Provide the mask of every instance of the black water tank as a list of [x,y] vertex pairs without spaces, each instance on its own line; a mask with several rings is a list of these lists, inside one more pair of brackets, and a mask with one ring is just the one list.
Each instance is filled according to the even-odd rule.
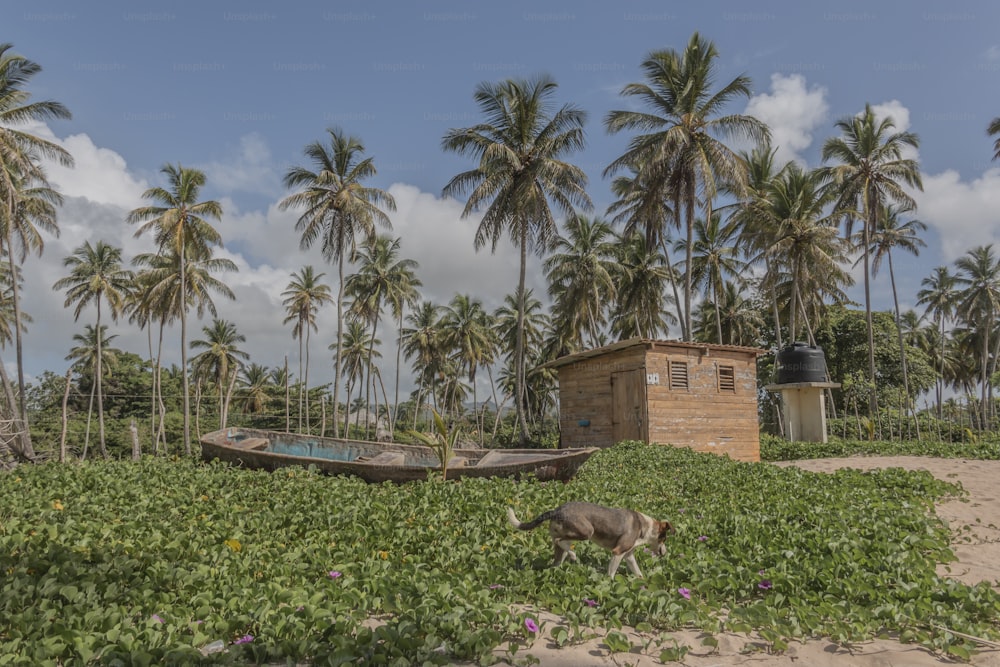
[[829,382],[824,353],[820,347],[801,342],[796,342],[779,351],[776,356],[776,384],[811,382]]

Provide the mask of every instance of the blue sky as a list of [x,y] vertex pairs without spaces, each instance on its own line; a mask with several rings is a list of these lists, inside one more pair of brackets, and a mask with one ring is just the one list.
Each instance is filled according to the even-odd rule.
[[[588,111],[587,148],[574,159],[590,176],[589,193],[601,213],[611,199],[602,170],[622,152],[628,137],[606,135],[602,121],[607,112],[630,104],[618,95],[624,84],[641,79],[639,65],[649,50],[683,47],[695,30],[715,42],[719,52],[719,82],[747,73],[753,81],[754,99],[734,105],[733,112],[752,112],[771,124],[783,157],[814,166],[836,120],[859,112],[867,101],[919,136],[924,185],[917,216],[930,226],[921,258],[896,257],[904,306],[910,306],[920,281],[937,265],[951,262],[973,246],[994,241],[1000,227],[1000,175],[984,128],[1000,111],[1000,5],[989,2],[688,3],[644,2],[482,3],[474,2],[280,3],[211,1],[197,3],[41,2],[3,6],[0,39],[45,68],[29,87],[36,99],[54,98],[69,106],[75,118],[39,128],[77,156],[76,170],[50,169],[51,178],[68,195],[60,221],[63,233],[26,266],[30,304],[36,323],[26,348],[31,372],[63,371],[72,333],[81,330],[49,288],[64,272],[60,260],[86,239],[122,244],[127,257],[151,250],[149,239],[134,239],[122,219],[146,187],[161,184],[157,170],[167,162],[199,167],[209,175],[206,196],[221,200],[227,213],[219,229],[241,274],[227,278],[239,295],[239,307],[219,300],[219,316],[237,322],[256,361],[275,367],[298,350],[281,315],[280,295],[292,273],[308,263],[324,267],[317,252],[299,252],[293,213],[276,211],[284,170],[300,162],[302,148],[334,124],[361,138],[380,172],[371,184],[392,191],[400,208],[392,219],[404,253],[420,262],[426,297],[444,303],[459,290],[480,297],[491,308],[516,284],[516,255],[511,248],[475,255],[471,240],[476,220],[459,220],[461,203],[440,199],[441,188],[470,162],[439,149],[445,131],[478,122],[472,91],[481,81],[549,74],[559,83],[558,99]],[[321,358],[333,336],[333,313],[327,314],[312,357]],[[118,346],[142,353],[145,339],[121,327]],[[888,275],[876,279],[876,307],[890,308]],[[392,355],[387,352],[384,373],[392,373]],[[532,280],[542,290],[538,264]]]

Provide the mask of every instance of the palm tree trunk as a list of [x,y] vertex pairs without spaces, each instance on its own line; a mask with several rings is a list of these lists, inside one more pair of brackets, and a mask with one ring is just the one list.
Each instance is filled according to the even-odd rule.
[[[772,311],[775,323],[776,344],[779,350],[783,348],[783,344],[781,332],[780,317],[777,296],[773,280],[769,280],[770,286]],[[771,276],[770,260],[765,255],[765,269],[766,275]]]
[[181,359],[183,383],[183,439],[185,454],[189,456],[192,455],[190,435],[190,388],[187,364],[187,353],[186,330],[187,323],[186,312],[187,299],[186,284],[186,251],[184,235],[182,232],[180,247],[180,301],[179,305],[181,326]]
[[[151,381],[151,402],[150,425],[150,433],[151,437],[155,438],[156,428],[156,373],[153,369]],[[151,320],[146,325],[147,331],[147,339],[151,368],[154,368],[154,359],[152,338],[151,325]],[[156,443],[155,439],[152,444],[152,449],[154,456],[157,452]]]
[[980,429],[985,431],[987,427],[988,391],[989,342],[989,330],[992,323],[992,316],[986,318],[987,323],[983,328],[983,338],[980,387],[981,385],[981,406]]
[[66,442],[68,427],[68,399],[71,387],[72,368],[66,372],[65,381],[66,384],[62,404],[62,428],[60,440],[59,457],[59,463],[65,463],[67,456]]
[[[374,385],[373,372],[374,366],[373,349],[376,336],[378,321],[378,309],[381,307],[376,303],[376,312],[373,318],[372,327],[372,336],[369,342],[368,352],[367,379],[365,387],[366,427],[366,432],[371,411],[370,406],[371,394],[375,394],[376,405],[378,401]],[[377,410],[376,412],[376,431],[377,429]]]
[[155,394],[159,407],[159,421],[157,429],[156,441],[158,443],[162,440],[165,455],[169,453],[169,449],[165,433],[165,420],[166,410],[165,403],[163,399],[162,382],[162,353],[165,324],[165,320],[160,319],[158,346],[156,360]]
[[397,337],[397,346],[396,363],[394,387],[394,402],[389,427],[390,437],[394,439],[394,435],[399,406],[399,398],[400,366],[401,360],[403,312],[404,307],[401,305],[398,318]]
[[523,447],[528,441],[528,430],[524,412],[525,395],[525,352],[524,347],[526,274],[527,252],[527,230],[526,223],[522,222],[520,233],[520,258],[518,300],[518,309],[515,354],[515,368],[516,419],[520,443]]
[[92,418],[93,407],[95,392],[95,384],[92,382],[91,390],[89,399],[88,408],[87,422],[86,422],[84,446],[81,458],[81,460],[86,460],[89,447],[89,441],[90,429]]
[[[16,406],[12,406],[12,412],[16,413],[21,422],[19,430],[20,449],[22,454],[29,459],[34,459],[35,455],[32,444],[27,416],[23,362],[22,317],[20,306],[18,279],[14,260],[12,239],[13,225],[8,223],[6,239],[12,290],[12,303],[14,311],[14,326],[16,346],[16,357],[18,377],[18,393]],[[13,220],[13,207],[8,208],[8,220]]]
[[106,448],[103,403],[102,381],[103,377],[102,351],[102,336],[100,322],[101,317],[100,298],[97,298],[97,311],[96,344],[97,356],[95,364],[96,368],[96,380],[98,411],[99,431],[99,444],[102,457],[108,459],[108,453]]
[[284,361],[285,396],[286,433],[290,432],[290,392],[288,370],[288,358],[285,354]]
[[337,335],[335,361],[335,370],[333,400],[333,413],[334,437],[338,437],[339,386],[342,360],[343,316],[342,306],[344,290],[344,257],[342,251],[338,259],[338,269],[339,281],[337,301]]
[[231,403],[232,396],[234,392],[238,376],[238,372],[234,369],[231,375],[222,409],[220,421],[220,429],[224,429],[227,427],[228,415]]
[[299,344],[299,372],[298,395],[298,429],[299,433],[302,433],[303,425],[303,385],[302,381],[303,377],[303,337],[301,329],[303,323],[300,317]]
[[906,409],[906,414],[912,416],[915,428],[917,440],[920,440],[920,431],[919,422],[915,410],[911,410],[910,395],[906,354],[902,331],[897,289],[896,286],[891,251],[887,251],[887,256],[891,283],[893,294],[898,341],[901,356],[902,374],[904,386],[904,397]]
[[686,205],[686,235],[685,270],[684,318],[686,335],[685,340],[693,340],[691,314],[691,302],[693,287],[692,283],[693,277],[692,271],[695,206],[695,196],[693,184],[690,184]]
[[876,379],[876,372],[874,352],[874,342],[871,303],[870,274],[870,235],[872,230],[877,222],[876,214],[869,188],[865,188],[864,203],[866,215],[863,232],[864,285],[865,297],[866,323],[868,342],[868,353],[870,380],[872,388],[870,399],[870,408],[873,419],[878,420],[878,405]]
[[304,383],[305,385],[305,419],[306,431],[310,433],[310,416],[309,393],[309,346],[311,333],[309,323],[306,321],[305,359]]

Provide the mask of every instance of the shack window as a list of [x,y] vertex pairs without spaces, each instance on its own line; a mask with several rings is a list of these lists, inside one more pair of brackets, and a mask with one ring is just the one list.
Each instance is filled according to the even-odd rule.
[[683,361],[677,361],[671,360],[669,363],[669,374],[670,390],[688,390],[688,369],[687,362]]
[[720,393],[735,393],[735,371],[733,366],[718,366],[718,389]]

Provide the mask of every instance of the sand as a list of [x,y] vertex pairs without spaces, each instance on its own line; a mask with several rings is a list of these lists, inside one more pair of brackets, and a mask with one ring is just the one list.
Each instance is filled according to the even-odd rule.
[[[939,568],[940,573],[970,584],[986,581],[1000,590],[1000,466],[1000,462],[914,457],[853,457],[778,463],[782,466],[794,465],[811,471],[828,472],[843,467],[862,469],[893,467],[924,469],[943,481],[960,482],[968,493],[967,499],[944,502],[937,507],[938,515],[947,521],[952,532],[953,549],[959,560]],[[827,641],[793,642],[782,655],[771,655],[766,652],[766,643],[752,635],[734,634],[715,634],[719,646],[714,650],[701,645],[702,634],[696,631],[684,631],[665,635],[691,648],[680,664],[692,667],[726,667],[740,665],[759,667],[846,667],[908,667],[939,666],[952,663],[919,647],[888,640],[876,640],[852,646],[849,650]],[[545,667],[623,666],[646,667],[665,664],[659,661],[660,652],[672,644],[655,645],[660,636],[643,635],[633,629],[623,628],[633,646],[649,645],[645,650],[613,654],[603,642],[604,631],[594,630],[595,637],[584,642],[558,648],[544,632],[532,645],[522,647],[512,656],[501,648],[495,651],[503,664],[522,665],[539,664]],[[970,664],[980,667],[1000,667],[1000,649],[983,646]],[[541,612],[539,619],[547,630],[559,624],[560,618]]]

